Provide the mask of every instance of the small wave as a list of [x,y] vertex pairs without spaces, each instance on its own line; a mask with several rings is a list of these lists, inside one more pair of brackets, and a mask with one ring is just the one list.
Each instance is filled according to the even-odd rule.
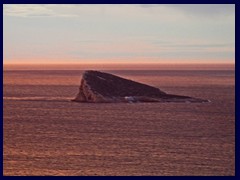
[[24,101],[70,101],[74,98],[66,97],[3,97],[3,100],[9,100]]

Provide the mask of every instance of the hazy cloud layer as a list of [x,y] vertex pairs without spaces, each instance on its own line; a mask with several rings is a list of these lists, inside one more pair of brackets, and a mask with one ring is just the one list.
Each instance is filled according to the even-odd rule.
[[168,7],[177,9],[184,12],[185,13],[190,15],[201,16],[209,17],[210,16],[217,16],[234,15],[235,13],[235,5],[231,4],[191,4],[187,5],[181,4],[177,4],[173,5],[165,5]]
[[[74,17],[77,15],[72,14],[69,12],[61,13],[61,12],[56,10],[57,5],[46,5],[26,4],[28,5],[24,4],[25,5],[19,4],[14,5],[12,4],[5,4],[3,5],[4,11],[4,15],[8,16],[27,17]],[[69,6],[65,5],[61,5],[60,4],[61,8],[65,8]]]
[[187,14],[192,15],[208,16],[215,15],[219,16],[224,15],[231,15],[235,14],[235,5],[233,4],[163,4],[165,5],[159,4],[142,4],[141,7],[146,8],[157,8],[163,6],[167,7],[168,8],[173,8],[179,11],[181,11]]
[[[170,5],[164,4],[154,4],[126,5],[122,4],[118,5],[77,5],[78,4],[73,5],[71,4],[67,5],[63,4],[57,5],[45,5],[27,4],[21,5],[23,4],[4,4],[4,15],[12,16],[29,17],[51,16],[55,17],[57,16],[64,17],[62,16],[73,17],[80,16],[82,12],[80,11],[87,12],[96,14],[99,13],[105,14],[106,8],[111,9],[118,9],[121,7],[128,7],[126,8],[137,6],[144,8],[148,8],[153,9],[147,13],[156,12],[153,10],[163,10],[163,8],[167,8],[168,11],[174,10],[183,12],[188,15],[204,16],[208,16],[215,15],[213,16],[229,15],[233,15],[235,12],[235,5],[231,4],[168,4]],[[162,14],[161,11],[158,11],[159,14]]]

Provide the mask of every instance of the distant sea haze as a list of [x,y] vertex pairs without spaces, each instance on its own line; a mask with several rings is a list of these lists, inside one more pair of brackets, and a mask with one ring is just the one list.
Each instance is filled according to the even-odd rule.
[[235,64],[225,64],[227,63],[219,64],[205,64],[197,63],[193,64],[182,63],[178,64],[156,63],[87,63],[69,64],[65,63],[67,64],[4,64],[3,66],[4,70],[87,70],[91,69],[100,70],[234,70],[235,68]]
[[[121,66],[111,65],[107,66],[99,65],[53,65],[49,66],[43,65],[39,66],[35,65],[5,65],[3,75],[3,128],[4,132],[3,143],[3,175],[69,175],[73,176],[86,175],[158,175],[162,176],[193,175],[235,176],[235,74],[234,65],[190,65],[186,66],[180,65],[139,65]],[[89,69],[96,69],[157,87],[165,92],[211,100],[210,103],[105,103],[100,104],[71,102],[78,92],[81,78],[83,71]]]

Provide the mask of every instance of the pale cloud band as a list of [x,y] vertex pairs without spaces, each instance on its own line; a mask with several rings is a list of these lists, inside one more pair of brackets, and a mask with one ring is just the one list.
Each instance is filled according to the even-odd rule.
[[[76,17],[76,15],[69,13],[61,13],[55,10],[55,7],[56,9],[57,5],[45,5],[27,4],[23,4],[25,5],[19,4],[4,4],[3,9],[4,7],[4,15],[8,16],[27,17]],[[68,5],[59,5],[62,6],[64,8],[68,7]]]

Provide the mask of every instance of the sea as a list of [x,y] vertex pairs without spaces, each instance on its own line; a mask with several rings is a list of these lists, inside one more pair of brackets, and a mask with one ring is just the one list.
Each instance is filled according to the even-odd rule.
[[[60,66],[53,68],[55,66],[11,66],[3,69],[3,176],[10,176],[235,176],[235,68],[221,68],[213,66],[191,67],[184,68],[184,66],[172,68],[172,66],[156,67],[141,66],[137,68],[126,66],[105,67],[101,66],[97,68],[93,66],[70,66]],[[78,94],[82,73],[88,68],[99,70],[156,87],[168,93],[195,97],[209,100],[209,103],[99,103],[79,103],[70,101]]]

